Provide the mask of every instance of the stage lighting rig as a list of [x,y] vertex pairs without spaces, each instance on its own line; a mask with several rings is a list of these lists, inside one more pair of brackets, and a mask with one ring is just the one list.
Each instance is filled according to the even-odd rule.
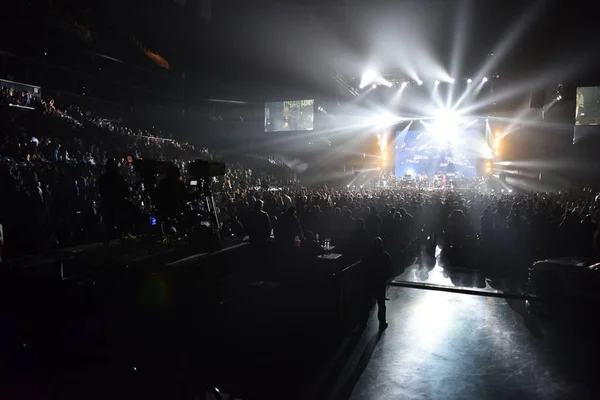
[[553,90],[551,98],[557,100],[555,101],[559,101],[563,99],[564,89],[564,87],[560,82]]

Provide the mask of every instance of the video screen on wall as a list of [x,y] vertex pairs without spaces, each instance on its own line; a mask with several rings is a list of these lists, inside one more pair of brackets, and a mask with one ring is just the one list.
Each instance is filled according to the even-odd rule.
[[470,179],[475,177],[477,173],[477,160],[481,155],[482,147],[484,143],[477,130],[464,130],[450,140],[440,140],[439,135],[430,133],[426,131],[397,131],[395,172],[397,177],[408,175],[414,176],[419,175],[423,177],[431,178],[439,173],[456,175],[463,178]]
[[600,87],[578,87],[576,90],[576,112],[575,125],[581,126],[594,125],[600,125]]
[[288,131],[294,131],[313,130],[314,126],[314,99],[308,100],[300,100],[276,102],[271,102],[265,103],[265,132]]

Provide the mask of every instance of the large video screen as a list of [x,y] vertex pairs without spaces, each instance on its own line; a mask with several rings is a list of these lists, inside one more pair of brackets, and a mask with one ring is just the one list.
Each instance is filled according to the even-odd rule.
[[265,132],[288,131],[294,131],[313,130],[314,126],[314,100],[301,100],[277,102],[271,102],[265,103]]
[[456,175],[463,178],[470,179],[475,177],[477,173],[477,159],[482,156],[482,150],[485,146],[485,142],[477,130],[465,130],[453,135],[452,139],[446,138],[440,140],[439,134],[433,134],[427,131],[398,131],[396,142],[396,158],[395,171],[397,178],[406,175],[432,177],[439,173]]
[[576,91],[576,112],[575,125],[581,126],[592,125],[600,125],[600,87],[578,87]]

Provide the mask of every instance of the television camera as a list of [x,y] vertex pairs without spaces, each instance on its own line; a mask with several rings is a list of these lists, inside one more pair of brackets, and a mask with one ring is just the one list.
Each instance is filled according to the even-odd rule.
[[[186,197],[182,200],[187,204],[185,211],[176,218],[179,230],[187,231],[188,243],[204,247],[209,246],[206,250],[220,249],[221,243],[219,231],[221,226],[219,219],[217,207],[210,189],[212,178],[225,175],[226,171],[226,163],[203,160],[196,160],[187,164],[188,186],[180,182],[174,188],[186,187],[184,192],[177,190],[164,193],[165,189],[161,189],[161,181],[157,181],[160,175],[166,176],[162,180],[173,179],[172,172],[176,171],[177,176],[176,180],[180,180],[179,170],[174,163],[166,161],[135,159],[128,155],[127,159],[129,163],[133,164],[134,169],[142,178],[144,185],[154,203],[158,205],[158,213],[164,235],[164,223],[173,224],[171,219],[159,216],[164,210],[160,210],[160,204],[165,204],[165,199],[170,200],[178,195]],[[168,188],[173,186],[164,185]]]

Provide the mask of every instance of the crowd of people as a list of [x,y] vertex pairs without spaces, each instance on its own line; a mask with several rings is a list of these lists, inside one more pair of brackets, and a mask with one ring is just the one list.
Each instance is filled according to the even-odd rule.
[[564,255],[594,256],[596,232],[600,221],[600,197],[574,195],[568,192],[558,193],[516,193],[473,190],[429,190],[410,188],[323,188],[288,188],[275,192],[255,190],[236,192],[232,195],[224,194],[224,201],[229,214],[249,224],[247,231],[252,237],[266,239],[269,233],[266,225],[260,230],[252,216],[254,208],[262,201],[261,209],[268,214],[275,241],[292,245],[296,238],[319,237],[350,243],[349,251],[360,251],[368,247],[374,237],[383,237],[386,248],[393,252],[404,249],[417,239],[466,245],[473,244],[506,250],[533,258]]
[[[134,211],[138,218],[149,222],[152,204],[141,178],[134,168],[134,160],[151,160],[172,162],[186,177],[188,163],[198,159],[217,160],[224,158],[217,151],[155,135],[149,131],[124,127],[117,122],[105,120],[75,106],[60,107],[54,100],[35,96],[15,88],[1,87],[0,92],[0,125],[3,131],[0,149],[0,222],[3,234],[0,238],[0,256],[11,257],[62,247],[104,240],[105,236],[101,196],[98,183],[108,164],[116,165],[120,174],[128,184],[128,211]],[[274,158],[246,155],[242,157],[231,157],[232,163],[227,175],[214,180],[211,185],[220,190],[224,187],[235,189],[276,185],[294,180],[291,171]]]
[[[373,238],[381,237],[386,248],[393,254],[404,249],[417,239],[457,243],[461,246],[472,245],[516,249],[532,258],[553,255],[594,255],[596,232],[600,218],[600,201],[589,193],[501,193],[483,189],[436,189],[400,186],[392,187],[343,186],[339,187],[302,187],[284,164],[272,158],[246,155],[229,158],[227,174],[213,178],[210,185],[216,197],[223,233],[256,241],[272,240],[283,245],[311,247],[318,251],[320,242],[327,239],[346,247],[347,252],[359,254],[369,248]],[[106,228],[99,182],[107,164],[114,166],[127,185],[127,209],[141,221],[151,221],[154,202],[131,161],[140,159],[168,161],[178,168],[185,183],[188,163],[196,159],[215,160],[222,159],[217,152],[167,138],[152,136],[150,132],[122,127],[117,123],[104,120],[76,107],[59,108],[53,100],[32,96],[13,88],[0,88],[0,116],[4,133],[0,148],[0,222],[4,232],[1,246],[7,255],[16,256],[53,248],[104,240]],[[8,111],[8,104],[24,104],[36,110],[20,112]]]

